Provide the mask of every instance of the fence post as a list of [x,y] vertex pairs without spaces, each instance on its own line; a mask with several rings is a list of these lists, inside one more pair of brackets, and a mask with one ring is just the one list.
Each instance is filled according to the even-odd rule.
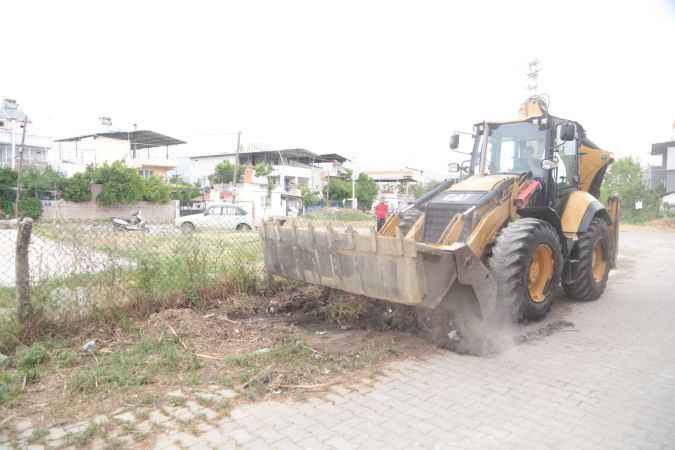
[[29,321],[32,315],[32,308],[30,296],[29,254],[29,246],[33,222],[31,218],[23,218],[18,223],[16,247],[16,282],[17,312],[18,318],[21,323],[25,323]]

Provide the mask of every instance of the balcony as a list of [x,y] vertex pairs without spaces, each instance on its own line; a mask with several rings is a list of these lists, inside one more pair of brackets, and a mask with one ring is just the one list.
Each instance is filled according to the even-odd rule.
[[139,169],[144,168],[155,168],[167,170],[172,170],[176,168],[177,164],[176,160],[166,159],[158,159],[136,158],[134,159],[127,159],[126,162],[127,166],[130,167]]
[[655,189],[661,187],[665,188],[667,194],[675,192],[675,170],[668,170],[663,167],[649,167],[646,172],[646,179],[645,181],[650,188]]

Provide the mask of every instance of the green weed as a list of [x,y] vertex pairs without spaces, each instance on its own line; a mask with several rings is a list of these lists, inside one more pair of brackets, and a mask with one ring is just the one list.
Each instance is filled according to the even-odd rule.
[[162,338],[158,339],[142,337],[139,341],[126,349],[105,355],[99,355],[97,366],[80,368],[68,381],[68,389],[71,394],[84,393],[91,393],[100,391],[107,392],[117,389],[140,387],[154,382],[160,375],[171,375],[181,370],[192,371],[200,368],[200,364],[195,355],[183,349],[175,339]]
[[96,424],[92,423],[87,426],[86,430],[76,433],[68,433],[64,438],[66,446],[73,446],[79,448],[87,446],[94,438],[99,432],[101,428]]

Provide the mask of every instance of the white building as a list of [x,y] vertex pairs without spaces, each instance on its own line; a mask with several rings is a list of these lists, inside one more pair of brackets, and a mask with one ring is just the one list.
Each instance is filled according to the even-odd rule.
[[[31,130],[31,123],[24,112],[19,109],[16,101],[11,99],[4,99],[0,108],[0,167],[16,169],[20,158],[24,167],[30,167],[42,169],[46,168],[48,164],[48,152],[52,145],[51,138],[34,134]],[[26,126],[26,133],[24,139],[23,132],[24,122]],[[24,146],[20,147],[23,139]]]
[[58,153],[59,170],[69,175],[84,171],[89,164],[95,166],[122,160],[129,167],[138,169],[141,174],[146,177],[154,175],[166,180],[169,172],[175,170],[177,164],[170,147],[186,143],[181,140],[147,130],[135,130],[133,131],[107,131],[55,140],[54,151]]
[[[345,173],[342,164],[346,159],[338,154],[319,155],[304,149],[263,150],[253,144],[239,152],[239,164],[242,183],[235,188],[231,185],[215,185],[209,194],[209,201],[235,201],[248,203],[254,212],[256,219],[274,216],[292,216],[302,211],[302,193],[303,187],[313,192],[321,192],[331,176],[339,176]],[[191,165],[189,171],[181,174],[185,180],[205,186],[211,185],[209,177],[214,174],[217,165],[224,161],[228,161],[235,165],[236,153],[221,153],[190,157]],[[268,176],[255,176],[255,165],[268,164],[272,170]]]
[[[239,156],[239,165],[243,168],[260,164],[268,164],[272,167],[271,177],[273,184],[287,190],[293,188],[300,189],[304,187],[314,192],[322,190],[330,176],[337,176],[344,173],[343,162],[347,160],[338,154],[320,155],[304,149],[262,150],[256,146],[252,145],[240,151]],[[232,152],[222,153],[189,157],[191,162],[190,170],[184,175],[187,180],[205,186],[209,185],[209,178],[215,171],[217,165],[226,160],[235,165],[236,153]]]

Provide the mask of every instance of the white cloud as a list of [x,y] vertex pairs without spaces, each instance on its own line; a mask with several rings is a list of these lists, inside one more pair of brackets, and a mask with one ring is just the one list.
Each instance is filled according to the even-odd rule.
[[513,118],[524,96],[526,62],[536,56],[542,58],[541,88],[552,96],[552,113],[582,122],[595,142],[621,155],[646,155],[652,142],[670,138],[670,126],[675,117],[674,60],[675,22],[672,5],[664,1],[487,1],[459,2],[273,1],[235,2],[152,2],[118,1],[103,7],[101,2],[51,1],[11,2],[4,6],[3,35],[12,42],[3,49],[4,66],[0,78],[0,94],[17,98],[38,126],[59,137],[91,128],[100,114],[110,115],[120,128],[134,124],[187,139],[206,132],[244,130],[244,141],[356,155],[364,166],[394,167],[408,165],[442,173],[453,156],[446,147],[451,130],[469,128],[476,120]]

